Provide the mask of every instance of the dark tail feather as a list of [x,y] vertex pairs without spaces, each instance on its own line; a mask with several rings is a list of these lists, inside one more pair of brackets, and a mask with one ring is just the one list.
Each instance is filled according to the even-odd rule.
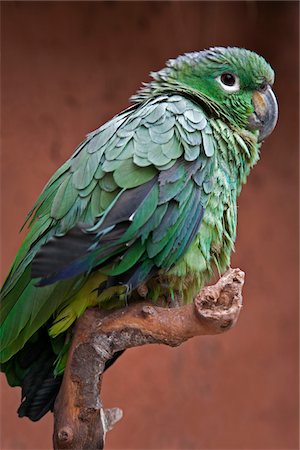
[[18,410],[19,417],[27,416],[33,421],[37,421],[49,411],[52,411],[56,397],[59,391],[62,380],[62,376],[54,377],[53,370],[55,358],[52,358],[45,361],[45,357],[40,360],[42,365],[37,365],[29,371],[22,382],[22,402]]
[[62,380],[62,377],[57,377],[49,376],[49,378],[45,379],[41,387],[35,392],[35,396],[32,398],[26,396],[19,407],[18,412],[19,417],[27,417],[33,421],[37,421],[43,417],[48,411],[53,411],[55,400],[60,388]]
[[[62,382],[62,376],[54,377],[53,372],[53,366],[54,360],[43,361],[43,371],[39,366],[35,368],[37,370],[30,371],[24,379],[22,386],[22,398],[23,400],[18,410],[19,417],[27,417],[33,421],[37,421],[43,417],[48,411],[53,411],[54,404]],[[124,350],[115,353],[113,358],[107,361],[105,367],[105,371],[121,356]]]
[[[63,376],[54,376],[53,372],[57,356],[54,352],[46,328],[40,330],[9,362],[2,365],[1,370],[6,373],[8,381],[11,386],[21,386],[22,390],[22,401],[18,411],[19,417],[27,417],[33,421],[37,421],[43,417],[48,411],[53,411],[54,404],[62,382]],[[105,371],[122,355],[123,351],[119,351],[114,354],[113,358],[106,363]]]
[[37,421],[50,410],[53,409],[55,399],[58,393],[62,380],[62,376],[55,377],[53,372],[55,363],[57,356],[54,352],[46,328],[37,331],[37,333],[14,358],[15,367],[21,375],[18,383],[22,389],[22,402],[18,410],[19,417],[27,416],[33,421]]

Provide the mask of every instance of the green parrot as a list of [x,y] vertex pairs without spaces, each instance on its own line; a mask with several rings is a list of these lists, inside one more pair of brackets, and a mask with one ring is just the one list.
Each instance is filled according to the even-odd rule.
[[274,71],[262,57],[247,49],[216,47],[204,51],[189,53],[168,61],[162,70],[151,74],[152,78],[132,97],[133,105],[88,135],[71,156],[54,174],[38,198],[27,218],[28,232],[18,252],[2,289],[1,306],[1,365],[10,386],[22,386],[22,401],[18,414],[36,421],[52,408],[61,383],[74,323],[88,307],[112,308],[121,307],[139,296],[140,286],[146,287],[147,297],[155,302],[158,297],[164,297],[167,302],[179,296],[188,304],[215,272],[222,273],[228,268],[236,236],[237,212],[237,198],[252,166],[258,161],[261,142],[274,130],[278,115],[277,102],[272,90]]

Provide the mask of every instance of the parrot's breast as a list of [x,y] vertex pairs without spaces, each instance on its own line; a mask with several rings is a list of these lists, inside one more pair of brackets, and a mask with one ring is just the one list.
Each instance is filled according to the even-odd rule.
[[223,273],[230,265],[230,257],[234,247],[234,242],[236,234],[236,199],[232,193],[229,195],[218,195],[217,192],[212,195],[208,204],[201,224],[198,232],[193,242],[187,252],[181,259],[166,275],[166,277],[172,289],[179,291],[185,303],[191,302],[200,289],[207,283],[212,276],[215,268],[219,273]]
[[185,303],[191,302],[200,289],[210,280],[215,270],[221,275],[229,266],[231,254],[234,249],[234,244],[236,236],[237,216],[237,198],[241,190],[241,185],[245,183],[251,167],[259,160],[259,149],[250,135],[241,135],[233,131],[220,120],[210,120],[217,150],[213,177],[211,187],[211,191],[205,209],[203,219],[193,242],[186,253],[166,275],[171,288],[179,291]]

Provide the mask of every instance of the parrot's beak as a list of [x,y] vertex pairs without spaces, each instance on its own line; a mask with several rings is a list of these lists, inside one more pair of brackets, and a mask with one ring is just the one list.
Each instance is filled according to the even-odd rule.
[[278,117],[278,107],[276,98],[270,86],[268,86],[263,90],[258,90],[254,91],[252,99],[252,103],[254,107],[254,111],[251,115],[248,120],[248,128],[252,130],[259,130],[259,134],[258,141],[260,142],[270,135],[275,127]]

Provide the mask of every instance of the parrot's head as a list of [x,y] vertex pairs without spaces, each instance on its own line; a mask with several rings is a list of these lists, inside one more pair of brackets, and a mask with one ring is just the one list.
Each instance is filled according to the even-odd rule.
[[247,129],[257,134],[259,142],[263,140],[274,130],[278,116],[278,110],[276,98],[272,90],[272,86],[274,82],[274,71],[264,58],[251,51],[245,49],[217,47],[198,52],[188,53],[175,59],[168,60],[166,67],[160,71],[151,74],[155,81],[147,85],[153,87],[160,85],[165,92],[169,89],[179,91],[198,99],[199,101],[212,117],[220,117],[237,128]]

